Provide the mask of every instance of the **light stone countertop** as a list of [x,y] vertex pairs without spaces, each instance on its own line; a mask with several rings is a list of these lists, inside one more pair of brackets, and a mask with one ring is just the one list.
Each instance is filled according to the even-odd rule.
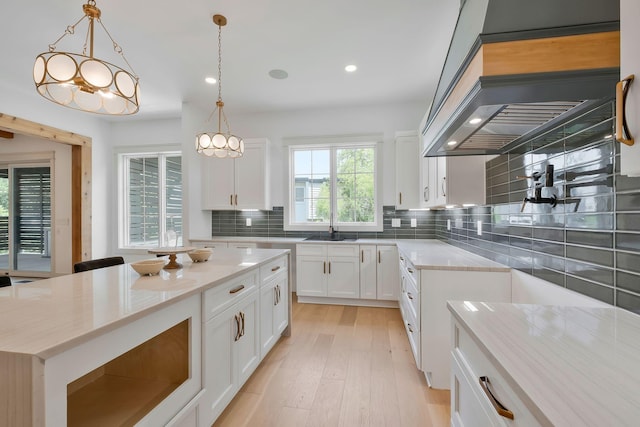
[[413,263],[415,268],[420,269],[463,271],[480,271],[509,272],[511,268],[436,239],[363,239],[339,241],[305,241],[304,238],[266,237],[230,237],[217,237],[198,239],[190,239],[191,243],[199,242],[203,243],[210,242],[245,242],[268,243],[313,244],[357,244],[396,245],[400,251]]
[[476,343],[501,367],[500,374],[526,397],[554,426],[637,426],[640,419],[640,316],[619,308],[599,308],[498,303],[471,303],[478,311],[472,311],[459,300],[447,303],[453,316],[470,330]]
[[192,263],[187,254],[177,256],[184,268],[173,270],[162,270],[158,276],[140,276],[127,264],[68,275],[0,288],[0,352],[29,354],[47,358],[103,333],[142,317],[163,307],[222,283],[247,271],[253,267],[270,261],[290,251],[285,249],[257,249],[241,250],[214,249],[208,262]]

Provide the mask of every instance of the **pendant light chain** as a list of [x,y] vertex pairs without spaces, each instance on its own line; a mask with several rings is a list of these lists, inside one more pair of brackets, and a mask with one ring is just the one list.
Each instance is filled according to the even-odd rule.
[[221,72],[222,64],[221,43],[221,32],[222,26],[218,25],[219,28],[218,33],[218,100],[222,102],[221,91]]

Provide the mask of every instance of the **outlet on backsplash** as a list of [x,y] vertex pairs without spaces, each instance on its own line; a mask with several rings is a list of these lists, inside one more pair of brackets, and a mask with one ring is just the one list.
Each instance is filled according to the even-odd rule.
[[401,227],[401,219],[399,218],[393,218],[391,222],[391,226],[395,228],[400,227]]

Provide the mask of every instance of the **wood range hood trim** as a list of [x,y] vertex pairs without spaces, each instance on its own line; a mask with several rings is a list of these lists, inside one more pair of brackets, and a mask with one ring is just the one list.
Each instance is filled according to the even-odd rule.
[[[567,111],[549,122],[546,128],[575,116],[598,100],[612,97],[615,92],[615,84],[619,79],[620,55],[620,39],[619,22],[580,26],[578,34],[562,34],[573,29],[563,29],[559,31],[545,31],[535,30],[518,34],[516,40],[504,40],[510,35],[480,35],[440,102],[429,114],[421,128],[424,143],[422,156],[437,156],[489,154],[503,154],[535,133],[529,130],[497,148],[496,143],[478,148],[477,144],[465,149],[464,142],[492,121],[509,104],[533,105],[566,101],[577,101],[578,106]],[[468,121],[476,115],[477,110],[484,113],[483,122],[477,126],[469,126]],[[459,143],[452,148],[446,145],[453,138]]]
[[92,162],[91,147],[92,141],[90,137],[85,136],[9,115],[0,113],[0,132],[30,136],[44,139],[58,143],[71,145],[72,183],[71,195],[72,211],[72,264],[91,257],[91,208]]

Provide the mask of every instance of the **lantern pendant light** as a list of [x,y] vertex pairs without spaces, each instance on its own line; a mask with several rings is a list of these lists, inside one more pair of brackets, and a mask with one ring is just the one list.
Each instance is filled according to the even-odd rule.
[[[227,21],[225,17],[221,15],[213,15],[213,21],[218,27],[218,98],[216,102],[216,108],[209,117],[209,121],[217,111],[218,119],[218,128],[217,132],[205,132],[197,134],[195,143],[196,151],[200,154],[222,158],[229,157],[234,158],[241,157],[244,153],[244,143],[242,138],[231,134],[230,128],[224,110],[224,103],[221,96],[221,28],[226,25]],[[226,133],[222,133],[221,126],[223,119],[226,127]]]
[[[106,115],[126,115],[136,113],[139,109],[139,79],[124,56],[121,46],[115,42],[101,21],[101,11],[96,6],[95,0],[89,0],[83,7],[84,16],[73,25],[67,27],[63,35],[49,46],[49,51],[37,56],[33,71],[33,77],[38,93],[53,102],[74,109]],[[94,57],[94,29],[96,21],[101,26],[112,42],[115,53],[121,56],[130,70],[125,69],[106,61]],[[85,18],[89,21],[84,45],[81,53],[57,51],[56,46],[65,36],[74,34],[76,28]]]

